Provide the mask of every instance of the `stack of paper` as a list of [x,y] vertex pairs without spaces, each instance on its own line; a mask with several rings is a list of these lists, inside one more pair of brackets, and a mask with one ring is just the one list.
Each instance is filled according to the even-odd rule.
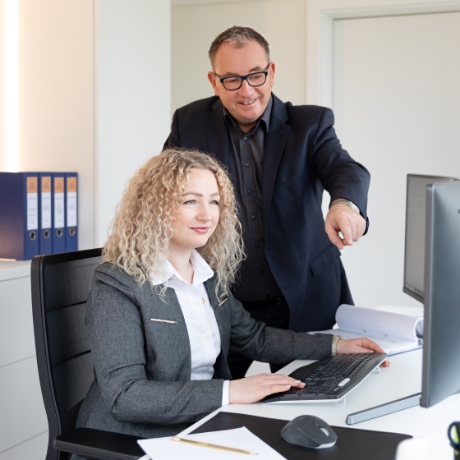
[[365,337],[369,338],[379,344],[389,356],[391,355],[416,349],[422,347],[423,329],[423,317],[418,317],[343,304],[339,306],[336,315],[336,320],[338,328],[322,331],[310,332],[311,334],[320,333],[325,333],[338,335],[345,339]]

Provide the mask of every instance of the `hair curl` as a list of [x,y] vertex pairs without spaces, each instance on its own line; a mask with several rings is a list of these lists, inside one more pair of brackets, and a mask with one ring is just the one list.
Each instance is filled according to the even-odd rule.
[[195,150],[167,149],[160,154],[149,159],[135,174],[129,182],[121,200],[117,207],[115,216],[111,224],[111,233],[103,249],[103,262],[108,262],[118,266],[134,277],[137,283],[141,285],[153,274],[161,274],[164,261],[168,256],[174,216],[182,200],[182,195],[193,168],[210,170],[216,178],[220,196],[219,206],[220,216],[216,229],[205,245],[197,250],[215,272],[217,277],[216,294],[227,295],[229,286],[235,281],[239,266],[244,257],[244,252],[241,234],[241,225],[237,217],[237,209],[233,186],[223,166],[213,157]]
[[239,26],[234,26],[222,32],[214,39],[208,52],[209,60],[210,58],[212,69],[214,70],[215,59],[218,50],[224,42],[229,42],[234,48],[243,48],[249,40],[254,40],[261,45],[265,52],[267,57],[267,60],[270,61],[270,51],[268,42],[264,37],[252,28]]

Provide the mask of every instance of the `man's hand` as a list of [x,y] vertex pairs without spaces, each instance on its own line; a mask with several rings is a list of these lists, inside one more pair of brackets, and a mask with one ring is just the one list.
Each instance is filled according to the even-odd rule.
[[[337,246],[340,250],[344,248],[344,246],[351,246],[353,242],[357,242],[364,233],[366,228],[366,221],[362,216],[345,204],[337,204],[332,206],[331,206],[325,220],[325,230],[333,244]],[[343,237],[342,239],[338,232],[342,232]]]
[[271,394],[288,391],[291,387],[302,388],[306,385],[299,380],[296,380],[288,376],[277,374],[260,374],[251,377],[235,380],[229,382],[229,404],[246,404],[258,401]]
[[[337,342],[337,354],[360,353],[370,353],[374,352],[381,353],[385,353],[383,349],[376,343],[369,339],[365,338],[359,338],[357,339],[342,339]],[[388,359],[381,364],[382,367],[388,367],[390,364]]]

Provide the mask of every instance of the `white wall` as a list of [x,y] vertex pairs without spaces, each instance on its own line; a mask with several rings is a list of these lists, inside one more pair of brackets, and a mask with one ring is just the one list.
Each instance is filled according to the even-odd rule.
[[96,153],[95,157],[96,183],[96,205],[95,210],[96,246],[103,245],[107,237],[107,227],[114,214],[114,210],[126,182],[149,157],[160,152],[169,132],[170,120],[170,0],[99,0],[96,18],[96,52],[97,60],[96,83]]
[[2,0],[0,3],[0,101],[2,101],[0,104],[0,171],[6,171],[8,168],[6,153],[7,149],[6,131],[6,124],[7,106],[6,108],[7,88],[6,63],[7,57],[7,26],[6,22],[7,18],[7,10],[6,1]]

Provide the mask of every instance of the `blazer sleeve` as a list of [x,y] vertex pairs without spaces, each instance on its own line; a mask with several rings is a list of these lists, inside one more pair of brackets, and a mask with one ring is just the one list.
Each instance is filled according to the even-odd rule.
[[320,179],[323,186],[331,195],[331,202],[336,199],[342,197],[351,200],[360,208],[362,214],[366,219],[367,205],[367,198],[370,181],[370,175],[367,169],[362,165],[354,160],[342,147],[339,140],[336,135],[334,127],[334,116],[332,110],[326,108],[322,108],[321,114],[318,120],[317,129],[311,141],[310,150],[312,156],[310,159],[317,175]]
[[230,308],[231,318],[230,345],[231,349],[253,359],[265,362],[284,363],[297,359],[322,359],[331,357],[332,335],[326,334],[311,334],[269,327],[264,323],[254,320],[250,315],[234,297],[230,295],[228,308]]
[[[96,377],[104,403],[114,419],[122,422],[152,424],[170,424],[194,422],[221,406],[223,385],[223,380],[191,381],[189,376],[173,381],[156,380],[154,376],[147,376],[146,347],[150,346],[145,334],[141,309],[135,294],[136,284],[128,275],[108,264],[104,265],[96,270],[91,293],[88,301],[87,322],[93,357]],[[173,333],[170,340],[159,352],[180,353],[175,344],[175,338]],[[185,375],[181,369],[177,369],[178,375]]]

